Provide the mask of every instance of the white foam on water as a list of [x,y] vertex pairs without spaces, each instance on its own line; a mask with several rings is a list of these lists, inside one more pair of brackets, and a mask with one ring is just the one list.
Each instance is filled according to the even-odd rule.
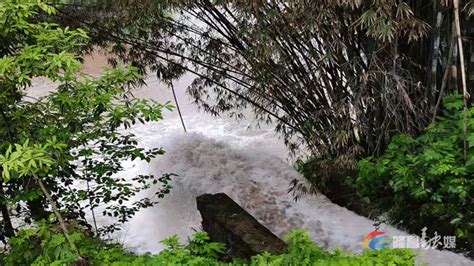
[[[337,247],[345,251],[362,252],[364,236],[374,230],[373,221],[352,212],[331,202],[322,195],[305,196],[295,202],[291,194],[286,193],[293,178],[303,179],[287,161],[287,151],[283,143],[274,135],[272,126],[265,126],[260,129],[248,129],[248,121],[239,123],[231,118],[215,118],[201,113],[187,100],[183,92],[187,81],[182,81],[177,87],[184,115],[184,120],[189,131],[186,135],[175,112],[166,114],[165,120],[136,126],[132,130],[140,140],[140,145],[150,148],[163,147],[167,153],[148,164],[141,162],[127,162],[123,174],[131,177],[143,173],[152,173],[157,176],[167,173],[174,173],[179,176],[173,178],[173,190],[155,207],[142,210],[113,237],[131,250],[141,253],[148,252],[157,253],[164,247],[158,242],[176,233],[184,241],[200,228],[201,217],[196,207],[195,198],[201,194],[223,192],[227,194],[280,238],[295,229],[307,228],[310,235],[318,244],[330,251]],[[420,260],[431,265],[474,265],[474,263],[461,255],[446,251],[427,250],[421,251]],[[170,92],[164,89],[155,78],[148,80],[149,87],[136,92],[138,97],[153,98],[163,102],[170,99]],[[379,230],[391,236],[408,234],[387,225],[382,225]],[[99,216],[99,223],[107,225],[108,218]],[[153,194],[153,189],[144,193]]]
[[[174,127],[171,120],[139,126],[133,129],[145,147],[163,147],[168,153],[153,162],[148,170],[158,175],[168,172],[179,174],[174,179],[174,188],[166,198],[155,207],[141,211],[125,228],[125,245],[138,252],[148,252],[157,253],[164,247],[157,242],[171,235],[176,234],[185,240],[196,230],[200,229],[201,218],[197,210],[195,198],[201,194],[224,192],[278,236],[282,237],[292,230],[306,228],[311,237],[320,245],[330,251],[337,247],[345,251],[362,252],[364,236],[374,230],[373,222],[331,202],[322,195],[304,197],[295,202],[291,194],[286,193],[292,179],[302,177],[278,153],[285,149],[283,144],[271,135],[271,131],[263,130],[258,135],[256,130],[247,136],[237,134],[243,127],[232,121],[221,119],[207,121],[200,115],[185,117],[189,127],[194,132],[182,133],[177,120]],[[446,251],[428,250],[421,253],[420,259],[432,265],[472,265],[472,262],[460,255]],[[406,233],[384,224],[380,229],[388,235],[408,235]],[[144,170],[139,165],[129,167],[138,171]],[[229,128],[236,131],[229,134]]]

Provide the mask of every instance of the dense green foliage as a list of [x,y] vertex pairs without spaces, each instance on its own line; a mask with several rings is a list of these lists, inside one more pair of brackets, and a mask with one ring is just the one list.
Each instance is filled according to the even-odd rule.
[[[157,255],[134,255],[125,251],[119,244],[107,244],[82,233],[76,232],[72,234],[77,246],[80,247],[81,253],[91,265],[176,265],[278,265],[415,265],[415,256],[411,251],[400,249],[383,249],[379,251],[368,251],[360,255],[348,255],[338,251],[328,252],[315,245],[303,230],[291,233],[288,237],[290,244],[286,253],[279,255],[274,255],[267,253],[252,257],[251,261],[236,260],[229,262],[223,262],[218,259],[225,253],[225,246],[220,243],[211,242],[207,234],[202,232],[196,233],[191,241],[185,245],[181,244],[176,236],[171,237],[161,242],[168,247]],[[6,266],[21,265],[67,265],[74,262],[76,258],[68,246],[63,235],[57,232],[54,228],[43,222],[38,228],[20,231],[18,236],[10,240],[12,247],[11,253],[0,259]]]
[[[77,52],[87,44],[88,36],[84,30],[63,28],[56,24],[41,21],[42,16],[53,15],[57,10],[41,1],[24,1],[8,0],[0,2],[0,160],[2,176],[0,180],[0,208],[2,213],[0,241],[16,234],[10,217],[13,213],[20,214],[19,221],[30,222],[47,218],[51,208],[62,225],[64,220],[78,220],[85,223],[86,212],[93,212],[99,205],[104,215],[113,216],[117,223],[126,221],[141,208],[152,206],[170,190],[170,175],[166,174],[159,178],[149,175],[141,175],[128,179],[117,174],[123,169],[123,161],[142,160],[148,162],[165,152],[159,148],[145,149],[140,147],[134,135],[122,130],[138,122],[162,120],[162,110],[172,108],[169,104],[159,104],[151,101],[134,98],[130,92],[139,76],[137,69],[131,66],[107,70],[101,78],[93,78],[80,73],[81,64]],[[57,88],[45,96],[38,99],[30,97],[23,91],[38,77],[47,78],[57,83]],[[159,182],[162,188],[157,187],[156,194],[149,198],[138,197],[137,193]],[[95,234],[117,229],[116,222],[99,229],[94,218]]]
[[[312,155],[310,162],[297,166],[323,192],[342,191],[342,176],[354,170],[356,159],[370,154],[375,155],[358,162],[359,175],[350,181],[357,192],[367,203],[413,231],[427,226],[445,235],[454,234],[473,246],[473,214],[474,134],[468,134],[468,157],[463,158],[463,115],[459,97],[447,97],[443,115],[437,120],[438,102],[446,93],[458,90],[456,76],[449,82],[447,76],[460,62],[453,62],[451,22],[435,26],[435,17],[450,14],[451,10],[426,1],[322,1],[318,3],[307,1],[236,1],[136,1],[140,4],[122,12],[122,5],[69,5],[62,1],[53,1],[61,12],[41,1],[4,0],[0,2],[0,196],[0,240],[9,243],[7,254],[0,262],[10,265],[61,265],[87,260],[96,265],[160,265],[167,264],[221,265],[219,258],[225,250],[221,244],[211,242],[205,234],[198,233],[188,245],[181,245],[175,236],[163,242],[170,247],[156,256],[137,256],[127,253],[118,245],[106,244],[96,239],[98,234],[118,229],[116,223],[100,229],[95,222],[95,210],[100,206],[104,215],[113,216],[118,223],[128,221],[139,209],[152,206],[170,190],[170,176],[140,175],[130,180],[119,175],[125,161],[142,160],[148,162],[165,152],[161,148],[142,149],[134,135],[121,130],[135,123],[162,120],[162,110],[172,106],[134,98],[130,92],[145,70],[151,70],[166,81],[180,77],[186,70],[197,75],[189,89],[196,102],[207,111],[217,115],[226,112],[242,117],[242,109],[252,106],[258,120],[266,122],[277,121],[277,128],[292,151],[303,145]],[[251,259],[251,265],[334,264],[344,265],[379,264],[405,265],[414,263],[414,255],[403,250],[384,250],[351,257],[338,251],[327,252],[313,244],[303,232],[295,232],[290,237],[291,243],[287,253],[280,255],[262,254]],[[82,75],[79,54],[91,47],[89,36],[80,26],[86,26],[92,33],[93,45],[111,47],[116,56],[133,65],[106,71],[100,79]],[[29,98],[24,91],[36,77],[47,78],[59,84],[55,91],[38,99]],[[52,209],[55,226],[41,221],[38,227],[16,231],[9,216],[16,214],[29,226],[48,217]],[[141,191],[159,182],[154,198],[142,198],[129,202]],[[388,145],[391,136],[400,132],[418,135],[431,118],[434,123],[420,136],[399,135]],[[468,132],[474,130],[474,109],[468,109]],[[74,30],[50,22],[55,19],[65,24],[72,18]],[[86,212],[92,212],[95,228],[86,221]],[[419,7],[422,2],[435,12],[429,14]],[[434,37],[427,42],[422,38],[429,33]],[[304,189],[303,185],[294,182],[294,188]],[[245,262],[235,261],[230,265],[240,265]],[[143,11],[143,6],[155,7]],[[434,70],[426,76],[428,67]]]
[[474,242],[474,207],[472,203],[474,196],[474,132],[474,108],[467,109],[468,141],[468,155],[466,161],[463,156],[463,103],[460,95],[454,95],[445,98],[444,103],[445,112],[439,119],[438,123],[430,125],[422,135],[416,138],[405,135],[395,136],[384,154],[379,158],[369,157],[358,162],[359,175],[351,180],[359,195],[364,198],[369,205],[375,206],[380,210],[388,213],[389,217],[401,225],[419,233],[421,229],[426,226],[433,231],[446,235],[455,235],[459,238],[458,245],[467,240],[472,246]]

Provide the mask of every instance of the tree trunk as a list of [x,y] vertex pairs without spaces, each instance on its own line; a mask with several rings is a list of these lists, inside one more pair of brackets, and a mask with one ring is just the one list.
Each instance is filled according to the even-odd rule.
[[87,261],[83,258],[81,256],[79,250],[76,246],[73,240],[71,239],[69,231],[56,203],[42,181],[37,175],[33,173],[33,176],[36,182],[37,182],[52,208],[59,223],[63,231],[63,233],[71,248],[76,254],[78,257],[78,261],[76,262],[80,265],[88,265]]
[[9,237],[7,238],[14,236],[14,229],[11,220],[9,212],[5,199],[3,191],[3,185],[0,181],[0,208],[2,216],[2,223],[3,231],[4,235],[1,237]]

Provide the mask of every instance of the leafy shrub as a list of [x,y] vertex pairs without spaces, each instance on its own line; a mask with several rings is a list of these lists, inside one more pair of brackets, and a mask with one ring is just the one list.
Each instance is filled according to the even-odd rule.
[[[12,237],[9,241],[10,248],[7,254],[3,259],[0,256],[0,265],[71,265],[77,260],[77,256],[74,250],[72,250],[58,226],[49,224],[43,220],[38,223],[36,227],[29,229],[20,230],[15,237]],[[82,256],[88,260],[94,265],[108,265],[116,261],[121,261],[130,263],[137,258],[124,251],[120,245],[116,244],[107,244],[87,234],[82,226],[74,223],[68,223],[68,229],[72,232],[70,236],[78,247]]]
[[[38,227],[29,229],[21,230],[17,233],[17,236],[13,237],[9,240],[9,244],[11,247],[8,254],[3,260],[5,265],[66,265],[70,262],[74,261],[77,257],[75,252],[71,249],[64,236],[60,231],[43,221],[40,221]],[[83,234],[75,232],[70,235],[71,239],[75,242],[80,242],[83,238]]]
[[467,141],[468,147],[466,160],[464,159],[463,104],[461,95],[452,95],[444,99],[444,115],[438,119],[438,123],[428,126],[424,134],[416,138],[406,135],[396,135],[382,157],[377,159],[369,157],[359,161],[358,166],[359,174],[350,180],[357,192],[370,205],[375,206],[381,211],[387,213],[390,218],[411,230],[419,232],[424,227],[445,235],[456,235],[458,239],[458,246],[474,245],[473,233],[474,225],[473,205],[474,179],[474,108],[467,109],[467,124],[468,130]]
[[[99,232],[106,233],[117,229],[119,224],[127,221],[140,209],[153,206],[171,190],[171,173],[157,177],[148,173],[127,178],[119,174],[124,168],[123,162],[138,160],[149,163],[154,158],[165,153],[161,148],[141,148],[134,133],[120,131],[136,123],[161,120],[163,110],[173,108],[169,103],[160,104],[150,100],[134,98],[131,91],[141,77],[138,69],[132,66],[109,69],[99,78],[90,77],[80,73],[81,65],[78,54],[87,47],[89,38],[86,32],[80,29],[62,28],[58,25],[44,21],[58,13],[50,1],[33,1],[1,0],[0,5],[0,138],[0,208],[2,212],[0,223],[0,241],[14,235],[10,209],[15,209],[26,223],[47,218],[50,207],[57,215],[60,211],[67,212],[68,217],[85,220],[86,212],[91,211],[93,216],[100,205],[104,215],[115,218],[112,224],[95,229]],[[45,96],[35,100],[25,94],[24,89],[31,86],[35,77],[43,77],[55,82],[59,86]],[[155,184],[156,192],[148,198],[137,195]]]
[[[71,235],[79,248],[82,256],[88,260],[91,265],[112,265],[116,266],[135,265],[249,265],[379,265],[414,265],[415,256],[410,250],[396,249],[383,249],[379,251],[369,251],[357,256],[347,255],[340,251],[327,252],[313,243],[304,230],[292,232],[287,238],[290,242],[286,254],[276,255],[266,253],[254,256],[250,261],[235,260],[231,262],[223,262],[218,259],[225,251],[224,244],[211,242],[207,234],[202,232],[196,233],[191,241],[185,245],[181,244],[177,236],[173,236],[163,241],[167,248],[158,255],[144,255],[138,256],[127,252],[118,244],[107,244],[81,232],[76,225],[75,232]],[[55,227],[42,222],[38,228],[23,230],[15,237],[10,240],[11,249],[5,258],[0,258],[0,264],[11,265],[73,265],[76,259],[75,254],[67,244],[62,233],[55,229]]]
[[391,249],[385,248],[379,251],[368,251],[360,255],[356,256],[346,254],[338,250],[331,252],[326,251],[314,244],[304,230],[298,230],[289,234],[287,238],[290,242],[287,253],[280,255],[261,254],[253,257],[251,261],[251,265],[415,265],[415,256],[411,251],[404,249]]

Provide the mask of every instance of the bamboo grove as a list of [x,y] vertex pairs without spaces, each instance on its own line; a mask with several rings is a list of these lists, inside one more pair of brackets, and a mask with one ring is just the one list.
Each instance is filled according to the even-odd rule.
[[[62,15],[58,19],[73,26],[85,27],[91,31],[96,42],[109,48],[121,59],[132,60],[144,70],[148,68],[160,77],[173,79],[187,71],[197,76],[188,91],[205,110],[214,114],[228,113],[239,115],[244,107],[251,106],[261,121],[276,121],[278,130],[292,149],[302,146],[318,157],[333,160],[345,167],[352,167],[354,159],[369,155],[381,155],[394,131],[416,135],[428,124],[436,119],[440,100],[445,94],[456,92],[463,93],[460,54],[464,55],[467,89],[474,81],[474,29],[471,17],[473,2],[460,2],[460,35],[464,48],[460,53],[454,21],[455,14],[452,1],[350,1],[261,1],[203,1],[141,1],[130,7],[125,0],[110,4],[105,2],[92,5],[70,5],[61,9]],[[112,20],[106,13],[121,10],[121,16]],[[138,14],[138,10],[149,10],[146,15]]]

